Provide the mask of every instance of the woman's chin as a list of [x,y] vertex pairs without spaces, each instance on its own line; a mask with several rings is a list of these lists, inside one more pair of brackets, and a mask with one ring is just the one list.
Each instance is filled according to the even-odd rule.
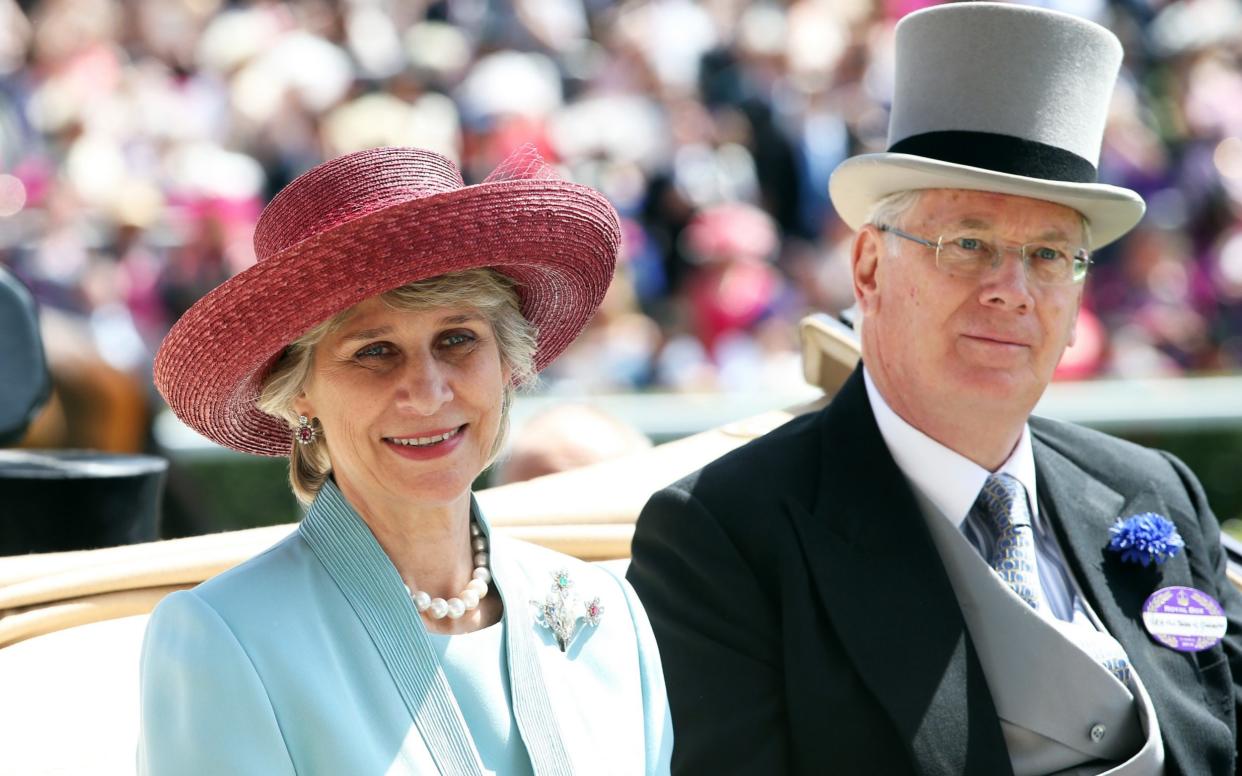
[[405,503],[434,507],[455,504],[468,495],[477,474],[455,468],[451,471],[417,472],[394,472],[384,486]]

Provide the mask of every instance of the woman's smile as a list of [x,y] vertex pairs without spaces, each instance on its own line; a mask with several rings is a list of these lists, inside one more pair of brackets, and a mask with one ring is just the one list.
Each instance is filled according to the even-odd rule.
[[413,460],[428,460],[448,455],[459,448],[468,431],[469,424],[463,424],[446,430],[402,436],[384,437],[383,441],[396,455]]

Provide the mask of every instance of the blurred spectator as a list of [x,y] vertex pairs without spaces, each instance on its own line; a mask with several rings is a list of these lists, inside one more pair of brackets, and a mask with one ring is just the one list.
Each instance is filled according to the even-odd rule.
[[781,277],[769,264],[779,244],[779,238],[773,220],[757,207],[738,203],[729,203],[706,208],[694,217],[682,235],[687,245],[687,251],[696,265],[687,287],[687,295],[695,334],[706,349],[716,357],[721,340],[751,330],[758,321],[772,312],[781,289]]
[[[252,228],[264,201],[289,180],[323,158],[382,144],[425,145],[458,160],[471,183],[520,143],[533,142],[570,177],[602,189],[619,208],[626,231],[622,269],[593,328],[541,383],[547,391],[764,390],[798,380],[795,322],[809,310],[841,311],[851,303],[847,238],[827,198],[827,178],[841,158],[885,146],[894,20],[929,0],[451,0],[251,1],[197,0],[0,0],[0,260],[30,285],[45,308],[66,318],[101,362],[149,390],[150,359],[167,326],[207,289],[253,263]],[[1108,25],[1122,36],[1127,52],[1102,153],[1101,178],[1142,191],[1150,204],[1149,217],[1127,239],[1098,253],[1075,346],[1058,374],[1063,378],[1216,372],[1242,369],[1242,38],[1242,11],[1230,0],[1143,3],[1118,0],[1039,0]]]
[[651,448],[652,442],[637,429],[594,407],[578,404],[561,404],[534,415],[517,431],[495,474],[495,484],[508,484],[615,459]]

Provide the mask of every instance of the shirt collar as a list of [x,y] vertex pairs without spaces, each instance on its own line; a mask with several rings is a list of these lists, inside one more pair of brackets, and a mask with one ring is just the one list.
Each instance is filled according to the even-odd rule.
[[[959,528],[971,509],[990,472],[964,456],[938,442],[911,425],[892,410],[876,386],[864,364],[863,372],[867,394],[880,432],[892,457],[909,482]],[[1024,424],[1020,438],[1012,453],[996,472],[1010,474],[1024,486],[1028,494],[1033,518],[1039,520],[1038,499],[1034,498],[1036,491],[1036,474],[1028,424]]]

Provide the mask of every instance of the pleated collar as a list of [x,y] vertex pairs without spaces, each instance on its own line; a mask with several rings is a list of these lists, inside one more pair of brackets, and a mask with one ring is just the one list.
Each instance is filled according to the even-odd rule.
[[[482,763],[425,628],[399,574],[369,528],[330,479],[322,487],[298,530],[337,584],[374,643],[440,773],[453,776],[482,774]],[[559,775],[573,772],[557,726],[538,657],[524,575],[515,565],[507,541],[495,536],[472,498],[472,512],[489,539],[493,583],[504,604],[507,657],[514,715],[537,775]]]

